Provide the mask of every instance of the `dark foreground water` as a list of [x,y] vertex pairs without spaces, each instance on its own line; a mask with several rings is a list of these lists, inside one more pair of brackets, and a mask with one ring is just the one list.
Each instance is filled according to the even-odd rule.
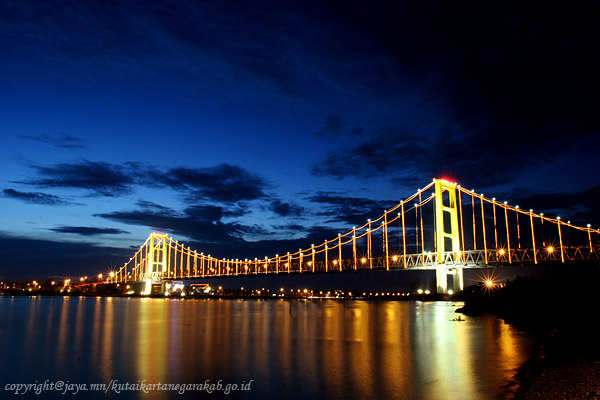
[[[274,398],[310,399],[319,398],[346,399],[496,399],[505,396],[504,385],[508,384],[519,366],[530,354],[532,343],[527,336],[492,316],[455,321],[455,311],[462,303],[438,302],[375,302],[216,300],[189,300],[68,297],[18,297],[0,296],[0,347],[2,363],[0,367],[0,398],[117,398]],[[23,396],[24,387],[17,384],[31,384]]]

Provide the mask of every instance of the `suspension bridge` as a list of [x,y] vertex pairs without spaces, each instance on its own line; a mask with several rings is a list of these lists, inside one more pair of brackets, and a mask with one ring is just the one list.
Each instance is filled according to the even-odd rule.
[[558,217],[553,218],[488,197],[443,179],[435,179],[425,187],[377,217],[321,243],[302,249],[259,259],[230,259],[213,257],[192,249],[163,233],[152,233],[129,260],[118,270],[110,273],[107,282],[143,282],[143,294],[151,294],[154,288],[168,280],[256,275],[323,273],[339,273],[363,270],[392,270],[415,269],[436,270],[437,293],[447,293],[449,276],[454,291],[463,290],[463,269],[468,268],[517,264],[562,263],[600,258],[599,230],[573,224]]

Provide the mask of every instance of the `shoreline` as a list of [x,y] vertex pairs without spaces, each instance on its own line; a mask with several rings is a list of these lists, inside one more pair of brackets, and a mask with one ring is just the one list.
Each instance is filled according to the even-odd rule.
[[517,387],[508,399],[595,399],[600,398],[600,359],[594,354],[582,352],[580,346],[574,346],[564,338],[551,334],[541,343],[530,358],[524,362],[515,375],[513,379]]
[[569,273],[545,276],[540,278],[526,277],[507,282],[501,287],[489,289],[483,285],[466,288],[461,295],[464,306],[456,311],[471,316],[483,313],[491,313],[518,329],[534,336],[538,344],[533,353],[521,366],[507,387],[516,386],[507,399],[600,399],[600,343],[598,339],[596,317],[600,301],[596,286],[600,278],[600,267]]
[[411,294],[397,293],[366,295],[357,295],[347,294],[338,296],[326,295],[310,295],[299,293],[279,295],[268,294],[264,295],[250,294],[246,295],[236,294],[188,294],[182,297],[178,294],[164,295],[150,294],[152,295],[129,294],[107,293],[81,292],[57,293],[59,292],[41,292],[1,291],[0,296],[29,297],[90,297],[123,298],[151,298],[174,299],[237,299],[284,300],[315,300],[358,301],[404,301],[408,302],[415,301],[439,301],[462,302],[462,301],[448,295],[426,294]]

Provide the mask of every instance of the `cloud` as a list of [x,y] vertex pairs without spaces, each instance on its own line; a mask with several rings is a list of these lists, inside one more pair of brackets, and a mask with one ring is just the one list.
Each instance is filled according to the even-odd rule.
[[309,201],[320,204],[322,210],[316,214],[319,216],[331,217],[326,223],[342,223],[346,225],[362,226],[367,220],[381,214],[386,210],[397,204],[397,202],[389,201],[377,201],[369,199],[343,196],[339,194],[330,192],[320,192],[307,198]]
[[300,46],[289,46],[288,42],[295,32],[288,32],[291,23],[301,28],[297,21],[297,15],[285,5],[266,5],[259,3],[220,4],[188,3],[184,2],[175,7],[165,1],[157,1],[142,10],[128,5],[117,7],[85,3],[57,8],[50,5],[35,6],[21,2],[0,5],[0,23],[8,50],[19,55],[23,53],[45,64],[51,72],[65,76],[85,76],[91,72],[96,76],[117,75],[134,77],[158,85],[174,85],[201,88],[204,95],[220,95],[229,90],[237,90],[241,86],[268,86],[279,92],[295,95],[302,91],[297,53]]
[[187,207],[184,211],[185,214],[191,218],[203,221],[215,222],[221,220],[223,216],[223,208],[216,206],[190,206],[192,207]]
[[[503,134],[503,130],[511,128],[500,123],[495,127],[487,127],[486,132],[478,131],[465,131],[447,126],[439,133],[432,133],[429,137],[406,134],[407,129],[397,126],[379,129],[372,133],[360,144],[343,150],[337,149],[330,151],[323,161],[312,166],[311,173],[316,176],[329,176],[338,178],[357,177],[364,179],[381,176],[388,177],[394,182],[407,183],[413,186],[437,177],[448,177],[480,188],[509,183],[516,179],[522,171],[548,161],[563,150],[571,147],[578,143],[576,138],[567,136],[553,139],[547,143],[541,136],[536,143],[530,138],[522,141],[513,134]],[[589,140],[591,135],[579,135],[580,140]]]
[[342,132],[342,123],[337,116],[329,113],[326,117],[324,125],[321,127],[317,133],[318,136],[339,136]]
[[201,168],[174,168],[166,170],[158,174],[157,180],[166,186],[185,192],[189,201],[207,200],[226,203],[233,203],[246,200],[254,200],[266,197],[265,190],[268,185],[262,177],[238,166],[224,163],[213,167]]
[[[265,189],[269,186],[266,180],[260,176],[240,167],[226,163],[204,168],[192,168],[182,167],[161,169],[138,162],[128,162],[120,164],[84,160],[77,162],[56,164],[48,166],[34,166],[38,177],[21,183],[42,187],[84,189],[97,196],[106,196],[110,197],[126,195],[132,193],[137,185],[152,187],[167,187],[182,192],[185,200],[192,203],[203,202],[213,202],[230,204],[266,198]],[[241,215],[244,207],[239,203],[237,208],[230,211],[231,215]],[[152,207],[154,203],[147,202],[139,205]]]
[[277,200],[273,200],[270,205],[270,210],[280,217],[297,217],[301,216],[305,213],[305,209],[302,207],[297,205],[284,202]]
[[186,209],[182,214],[173,210],[166,211],[136,210],[94,214],[94,216],[126,224],[144,226],[154,230],[171,233],[180,237],[188,237],[203,243],[224,243],[233,244],[243,242],[242,234],[253,233],[253,229],[236,223],[220,223],[221,210],[217,207],[193,207]]
[[57,196],[39,192],[23,192],[8,188],[2,191],[2,197],[14,199],[33,204],[37,204],[54,206],[58,206],[71,205],[72,203],[61,198]]
[[83,149],[87,147],[86,140],[82,138],[69,135],[62,133],[63,134],[48,135],[50,134],[32,135],[21,135],[22,138],[42,143],[44,143],[57,148],[70,149]]
[[277,230],[284,231],[292,233],[298,233],[306,231],[306,227],[302,225],[298,224],[295,224],[291,223],[293,224],[276,225],[272,227]]
[[151,201],[146,200],[142,199],[139,199],[135,204],[139,207],[146,210],[162,211],[167,212],[171,212],[170,208]]
[[344,151],[337,149],[331,150],[325,159],[312,167],[312,173],[317,176],[332,176],[340,178],[351,176],[367,177],[421,167],[427,159],[428,151],[428,140],[424,140],[417,137],[404,134],[401,129],[388,128],[374,137],[367,140],[355,147]]
[[74,163],[61,163],[50,166],[33,166],[39,176],[39,178],[21,182],[40,187],[65,188],[72,188],[89,190],[96,195],[112,197],[130,193],[131,187],[135,182],[135,176],[127,171],[132,168],[132,164],[119,165],[102,162],[84,161]]
[[[498,194],[497,199],[506,199],[511,203],[517,203],[524,209],[533,209],[537,213],[543,212],[549,217],[553,218],[560,215],[563,220],[572,220],[576,225],[583,226],[590,222],[597,229],[600,225],[600,186],[594,186],[586,190],[575,192],[533,192],[527,188],[517,188],[511,192]],[[519,194],[519,198],[515,198],[515,193]]]
[[0,253],[4,256],[0,257],[0,276],[4,279],[44,279],[45,277],[53,279],[63,279],[77,277],[84,275],[92,276],[101,271],[113,270],[123,265],[123,262],[131,256],[133,250],[125,248],[116,248],[103,246],[93,243],[75,242],[64,242],[26,238],[12,235],[0,231]]
[[[600,54],[589,51],[600,39],[600,32],[594,28],[593,18],[585,6],[562,7],[557,3],[531,4],[516,8],[500,2],[493,5],[471,4],[457,9],[452,3],[440,3],[434,8],[421,3],[374,4],[367,9],[358,5],[347,5],[335,21],[339,32],[352,31],[372,48],[372,56],[376,55],[393,71],[387,88],[403,93],[402,80],[418,87],[422,100],[411,99],[412,115],[401,116],[395,121],[370,126],[363,143],[329,152],[325,165],[314,165],[313,172],[316,176],[353,177],[390,176],[401,179],[416,174],[429,178],[448,173],[481,188],[514,181],[522,170],[550,161],[581,141],[589,142],[589,135],[600,131],[600,121],[594,112],[595,96],[600,90],[597,72],[600,68]],[[315,8],[316,18],[325,18],[332,9],[327,5]],[[383,83],[376,83],[374,90],[384,90]],[[423,123],[413,124],[421,115]]]
[[55,232],[66,233],[73,233],[84,236],[91,236],[107,234],[113,235],[124,234],[130,233],[129,232],[114,228],[100,228],[96,227],[76,226],[61,226],[57,227],[48,229]]
[[357,136],[363,134],[363,128],[359,126],[355,126],[350,128],[348,123],[343,121],[336,115],[330,113],[326,116],[324,124],[316,133],[317,136],[323,136],[336,137],[344,134],[348,134],[353,136]]

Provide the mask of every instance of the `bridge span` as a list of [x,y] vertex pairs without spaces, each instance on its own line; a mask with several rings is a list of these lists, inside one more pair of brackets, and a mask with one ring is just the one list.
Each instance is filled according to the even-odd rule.
[[153,286],[165,280],[260,275],[321,273],[339,273],[362,270],[436,270],[437,293],[448,293],[448,276],[454,291],[463,290],[463,269],[477,267],[547,263],[564,263],[586,260],[598,260],[600,252],[600,231],[589,226],[579,226],[563,220],[558,216],[554,218],[487,197],[443,179],[435,179],[427,186],[380,215],[329,240],[295,251],[263,258],[245,259],[218,258],[193,250],[164,233],[152,233],[129,260],[119,269],[110,273],[106,282],[144,282],[143,294],[150,294]]

